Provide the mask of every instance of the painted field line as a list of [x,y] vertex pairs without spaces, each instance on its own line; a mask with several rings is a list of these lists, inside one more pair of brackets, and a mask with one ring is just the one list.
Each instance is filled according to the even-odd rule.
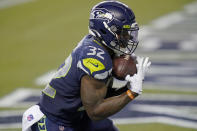
[[164,29],[172,25],[184,20],[184,16],[182,12],[176,12],[172,13],[168,14],[170,15],[163,16],[158,19],[152,21],[152,24],[154,28],[159,29]]
[[179,120],[171,118],[163,117],[144,117],[140,118],[124,118],[116,119],[112,119],[115,124],[136,124],[151,123],[157,123],[168,124],[170,125],[182,127],[189,128],[197,129],[197,124],[196,122],[192,122],[184,120]]
[[164,29],[169,27],[170,26],[180,22],[184,20],[185,19],[185,15],[184,13],[186,12],[192,14],[193,14],[197,13],[197,2],[195,1],[187,5],[185,5],[183,10],[171,13],[164,16],[162,16],[156,19],[151,22],[151,27],[155,28],[156,29]]
[[196,1],[192,2],[192,3],[185,6],[184,7],[184,8],[188,13],[193,14],[197,13],[197,1]]
[[141,100],[157,100],[162,102],[163,101],[167,101],[165,100],[170,101],[179,101],[179,100],[187,102],[190,101],[195,101],[193,102],[197,101],[197,97],[196,95],[180,94],[155,94],[147,93],[143,93],[142,95],[136,98],[136,99]]
[[30,2],[36,1],[34,0],[0,0],[0,9],[2,9],[14,6],[25,3]]
[[21,123],[15,123],[13,124],[0,124],[0,129],[9,129],[22,128],[22,127]]
[[189,106],[174,106],[170,105],[172,106],[162,105],[163,106],[159,105],[145,105],[135,104],[135,106],[130,106],[130,110],[132,111],[136,111],[150,113],[166,115],[180,117],[184,117],[184,118],[197,120],[197,115],[195,111],[197,110],[197,107]]
[[42,86],[48,84],[53,77],[56,71],[57,70],[52,70],[48,72],[47,72],[44,74],[36,78],[35,83],[37,85]]
[[24,110],[17,110],[19,111],[13,110],[15,111],[12,110],[10,111],[0,111],[0,117],[8,117],[21,115],[26,111]]
[[35,95],[35,96],[40,95],[41,95],[41,94],[40,90],[36,89],[20,88],[18,88],[18,89],[11,93],[0,99],[0,107],[12,107],[16,106],[19,102],[30,96]]

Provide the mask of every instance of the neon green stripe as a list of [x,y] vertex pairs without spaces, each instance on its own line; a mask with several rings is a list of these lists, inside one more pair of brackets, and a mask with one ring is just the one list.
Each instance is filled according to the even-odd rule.
[[103,45],[97,41],[95,40],[93,40],[94,42],[103,47]]
[[123,28],[128,29],[132,28],[131,27],[130,25],[123,25]]

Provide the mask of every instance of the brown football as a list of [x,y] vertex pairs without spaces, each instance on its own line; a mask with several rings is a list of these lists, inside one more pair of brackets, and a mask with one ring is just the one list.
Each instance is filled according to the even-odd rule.
[[132,76],[136,73],[137,73],[137,69],[135,60],[129,55],[121,55],[123,56],[115,57],[113,60],[113,66],[112,73],[116,78],[121,80],[125,79],[126,75],[128,75],[128,74]]

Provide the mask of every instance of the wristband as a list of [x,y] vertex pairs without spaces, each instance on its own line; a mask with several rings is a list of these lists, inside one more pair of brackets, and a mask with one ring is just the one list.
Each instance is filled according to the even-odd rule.
[[129,96],[132,101],[135,97],[132,93],[131,90],[127,90],[127,92],[126,92],[128,96]]

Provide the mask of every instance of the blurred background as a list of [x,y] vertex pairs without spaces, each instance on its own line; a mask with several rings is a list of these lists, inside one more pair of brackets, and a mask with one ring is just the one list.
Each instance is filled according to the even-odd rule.
[[[140,26],[140,31],[139,36],[140,40],[140,44],[136,51],[136,55],[145,56],[149,56],[152,62],[152,66],[144,83],[144,90],[143,94],[119,113],[111,117],[121,131],[128,131],[132,130],[141,131],[162,131],[166,130],[173,131],[192,131],[197,130],[197,0],[120,0],[124,3],[131,7],[135,14],[137,22]],[[0,0],[0,94],[0,131],[17,131],[21,130],[21,117],[24,110],[37,102],[40,94],[46,83],[50,80],[51,76],[58,67],[70,53],[77,44],[88,32],[88,22],[90,9],[101,0],[91,0],[81,1],[63,0],[59,1],[49,0]]]

